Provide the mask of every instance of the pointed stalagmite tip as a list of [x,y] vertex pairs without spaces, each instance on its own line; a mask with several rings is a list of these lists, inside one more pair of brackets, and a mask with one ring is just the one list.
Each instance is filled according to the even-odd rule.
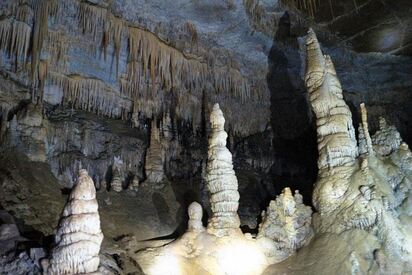
[[215,104],[214,105],[210,116],[210,120],[212,128],[217,129],[224,129],[225,119],[222,111],[220,108],[218,103],[217,103]]

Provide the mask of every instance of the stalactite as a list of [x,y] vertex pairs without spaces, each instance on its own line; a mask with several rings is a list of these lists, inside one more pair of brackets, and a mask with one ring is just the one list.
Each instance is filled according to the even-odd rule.
[[251,24],[256,31],[260,31],[273,38],[277,30],[279,18],[283,15],[283,12],[268,12],[265,7],[261,3],[261,1],[257,0],[243,0],[243,4]]
[[107,9],[102,8],[92,4],[85,2],[80,2],[78,16],[79,22],[79,26],[84,33],[88,33],[92,35],[95,40],[100,29],[102,29],[107,18]]
[[33,10],[27,3],[23,3],[16,6],[13,12],[17,20],[24,22],[27,24],[31,24],[31,22],[33,18],[34,15]]
[[10,56],[16,56],[17,59],[22,58],[24,63],[28,56],[28,52],[30,44],[31,27],[25,23],[21,21],[14,20],[7,18],[0,21],[0,48]]
[[60,30],[55,31],[49,31],[45,46],[45,50],[49,53],[50,59],[50,64],[55,71],[65,72],[67,69],[68,56],[67,55],[70,45],[70,39],[67,38],[64,31]]
[[108,10],[107,14],[107,18],[105,21],[104,33],[102,41],[102,46],[104,53],[105,59],[107,52],[107,48],[109,44],[113,43],[114,54],[116,62],[116,75],[118,74],[119,68],[119,63],[121,47],[121,43],[124,32],[124,22],[122,19],[115,16],[110,12]]
[[192,46],[197,44],[198,42],[198,33],[196,27],[193,22],[189,21],[188,21],[184,24],[184,28],[185,30],[188,34],[190,38],[190,43],[191,41]]
[[74,108],[78,109],[85,110],[109,117],[126,119],[131,111],[132,107],[130,100],[123,98],[114,90],[111,87],[107,86],[101,80],[90,78],[86,78],[76,75],[67,76],[53,72],[49,74],[50,83],[59,86],[63,92],[63,103],[68,104]]
[[32,41],[31,56],[32,56],[31,65],[31,71],[30,76],[32,81],[36,82],[39,67],[41,51],[42,51],[44,41],[48,35],[48,19],[49,15],[55,15],[57,12],[57,4],[56,0],[36,0],[33,5],[34,5],[35,14],[34,17],[34,29]]
[[48,60],[41,60],[39,64],[39,68],[38,69],[39,73],[38,81],[39,81],[37,85],[35,86],[38,86],[41,94],[40,95],[40,102],[43,102],[44,96],[44,90],[45,84],[47,77],[48,72],[49,62]]
[[319,5],[320,0],[281,0],[285,5],[299,9],[308,12],[309,16],[313,18],[314,17]]

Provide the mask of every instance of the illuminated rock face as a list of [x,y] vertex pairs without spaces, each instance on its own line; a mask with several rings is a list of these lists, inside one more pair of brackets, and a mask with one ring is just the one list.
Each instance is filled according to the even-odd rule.
[[210,117],[212,132],[209,139],[208,160],[206,171],[206,182],[211,195],[210,202],[213,215],[209,222],[208,227],[209,232],[219,235],[227,235],[231,229],[239,230],[240,222],[239,217],[237,212],[239,204],[238,182],[233,167],[232,160],[232,156],[230,152],[226,147],[227,134],[224,129],[225,120],[222,112],[218,104],[214,104]]
[[319,153],[318,166],[320,170],[333,167],[353,164],[358,153],[356,142],[355,133],[352,123],[352,118],[351,113],[343,98],[341,85],[338,78],[333,64],[329,56],[324,56],[321,51],[318,41],[314,32],[311,29],[308,34],[306,42],[307,50],[307,63],[305,80],[309,95],[311,104],[316,115],[318,142],[318,149]]
[[398,260],[411,262],[412,257],[412,240],[407,228],[411,226],[411,212],[404,209],[410,209],[410,199],[412,184],[411,154],[407,145],[403,144],[399,134],[394,127],[388,126],[384,120],[380,120],[380,130],[371,137],[368,130],[367,113],[365,105],[361,105],[361,121],[359,129],[359,146],[360,158],[356,145],[350,112],[342,97],[342,91],[330,58],[322,54],[319,44],[313,31],[309,31],[307,38],[307,62],[306,83],[310,96],[311,103],[317,117],[318,146],[319,154],[319,173],[313,196],[313,204],[319,212],[314,215],[314,224],[316,232],[325,233],[335,233],[339,234],[353,230],[363,230],[376,236],[382,244],[381,248],[386,256],[393,256]]
[[99,252],[103,236],[100,226],[100,218],[99,218],[95,187],[93,182],[86,170],[80,170],[77,182],[71,193],[68,201],[64,209],[55,237],[55,247],[53,248],[49,262],[45,264],[45,274],[84,274],[96,272],[99,266]]

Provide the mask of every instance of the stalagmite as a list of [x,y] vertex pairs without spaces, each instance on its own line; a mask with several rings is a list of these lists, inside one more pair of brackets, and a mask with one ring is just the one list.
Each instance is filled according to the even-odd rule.
[[329,56],[324,56],[321,51],[319,43],[313,30],[309,30],[306,42],[307,50],[307,61],[305,81],[308,90],[311,103],[317,119],[318,149],[319,153],[318,166],[320,170],[345,165],[351,165],[355,162],[358,152],[352,120],[351,112],[343,99],[342,89],[332,62]]
[[[366,150],[369,155],[373,155],[374,153],[372,145],[372,141],[369,132],[369,128],[367,118],[367,111],[364,103],[362,103],[361,105],[360,103],[361,117],[362,132],[364,139],[364,145],[366,146]],[[359,143],[361,143],[361,140],[359,140]]]
[[389,154],[398,149],[402,142],[400,135],[396,128],[387,124],[386,120],[382,117],[380,117],[379,122],[379,130],[373,136],[372,141],[374,145],[374,148],[379,155],[385,156],[389,155]]
[[44,263],[45,270],[45,274],[55,275],[62,274],[87,274],[97,272],[99,265],[99,252],[103,236],[100,227],[100,221],[97,204],[95,187],[93,182],[86,170],[80,170],[77,182],[71,193],[68,201],[64,209],[55,237],[55,246],[52,251],[50,259]]
[[122,159],[119,157],[114,157],[114,159],[112,167],[112,174],[111,189],[116,192],[121,192],[123,189],[122,185],[125,178],[124,172],[124,165]]
[[[412,162],[411,154],[407,146],[401,146],[402,140],[399,134],[393,126],[388,126],[384,119],[380,119],[380,130],[370,138],[368,127],[367,114],[365,105],[361,103],[361,122],[359,128],[359,150],[361,157],[357,157],[356,141],[354,141],[351,114],[342,97],[342,91],[329,57],[323,57],[319,44],[314,33],[310,30],[307,37],[307,64],[306,83],[312,106],[317,117],[318,146],[319,154],[319,172],[313,195],[313,202],[318,212],[313,215],[313,222],[316,233],[356,235],[360,233],[378,239],[385,256],[380,261],[392,262],[397,261],[410,262],[412,258],[412,243],[406,228],[411,225],[410,220],[410,212],[404,210],[410,208],[410,200],[405,199],[411,194],[412,186],[412,170],[409,166]],[[398,264],[393,264],[395,274],[402,269]],[[365,271],[365,267],[359,264],[355,264],[356,269]],[[358,259],[353,252],[350,257],[354,264]]]
[[226,147],[227,134],[224,129],[225,119],[219,105],[215,104],[210,116],[211,128],[211,135],[209,139],[208,161],[205,176],[207,185],[211,194],[210,202],[213,215],[209,221],[207,229],[202,226],[202,206],[196,202],[191,203],[188,209],[189,218],[187,231],[176,240],[164,246],[143,250],[137,253],[137,259],[144,273],[152,275],[175,274],[188,274],[247,275],[262,274],[263,270],[271,263],[280,262],[293,253],[308,242],[312,236],[311,221],[311,209],[302,203],[302,196],[296,191],[294,197],[288,187],[281,196],[271,203],[266,214],[263,215],[263,219],[257,239],[248,233],[243,234],[240,228],[240,221],[237,213],[239,197],[237,181],[232,163],[232,155]]
[[208,160],[207,164],[206,181],[209,190],[211,194],[210,202],[213,215],[209,221],[208,226],[208,231],[217,235],[223,235],[230,234],[231,229],[239,230],[240,222],[239,217],[237,212],[239,204],[238,182],[233,167],[232,160],[232,156],[230,152],[226,147],[227,134],[224,129],[225,120],[218,104],[215,104],[210,116],[211,128],[212,133],[209,139]]
[[139,178],[135,175],[130,183],[128,187],[128,190],[131,191],[138,192],[140,184],[140,182]]
[[189,205],[188,212],[189,218],[188,227],[188,231],[197,232],[201,232],[205,231],[205,229],[202,223],[203,211],[202,207],[199,203],[195,202],[193,202]]
[[151,129],[150,134],[150,144],[148,150],[147,148],[145,164],[146,180],[147,183],[159,183],[163,181],[164,177],[164,169],[165,153],[160,140],[160,136],[158,127],[155,120],[153,120]]
[[280,196],[270,202],[266,212],[262,212],[262,222],[259,227],[259,232],[257,236],[258,240],[262,238],[267,238],[273,241],[275,247],[276,248],[268,251],[268,256],[273,257],[277,257],[277,259],[282,260],[292,254],[297,250],[309,242],[313,235],[313,231],[311,225],[311,219],[312,211],[310,207],[303,204],[302,197],[297,190],[294,196],[289,188],[285,188]]

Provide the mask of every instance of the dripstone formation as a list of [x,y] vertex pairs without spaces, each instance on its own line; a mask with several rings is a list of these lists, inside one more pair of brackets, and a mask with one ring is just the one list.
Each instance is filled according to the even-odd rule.
[[210,202],[213,215],[209,222],[208,227],[209,231],[218,235],[227,234],[227,230],[232,229],[238,229],[240,225],[239,217],[237,213],[239,202],[238,182],[233,167],[232,160],[232,156],[230,152],[226,147],[227,134],[224,129],[225,120],[218,104],[214,104],[210,117],[211,129],[212,133],[209,139],[208,160],[206,171],[206,180],[208,188],[211,194]]
[[91,274],[97,272],[99,267],[99,253],[101,244],[103,239],[103,235],[100,226],[100,221],[97,204],[95,187],[93,182],[86,170],[80,170],[78,180],[69,197],[69,199],[64,208],[62,216],[55,237],[55,246],[52,251],[50,259],[44,262],[44,273],[52,275],[65,274]]
[[271,264],[277,263],[296,252],[296,250],[307,243],[312,238],[311,217],[311,208],[302,204],[302,197],[297,191],[293,197],[289,188],[285,189],[283,194],[269,205],[267,212],[262,213],[263,219],[257,238],[248,233],[242,233],[237,212],[239,197],[236,174],[233,169],[231,152],[226,148],[227,134],[224,129],[225,120],[218,104],[214,104],[210,115],[211,133],[209,140],[208,161],[206,175],[206,181],[211,194],[210,201],[213,216],[208,222],[207,230],[204,229],[202,222],[202,206],[196,202],[191,203],[188,210],[189,219],[187,232],[177,240],[162,247],[150,248],[137,253],[136,258],[145,273],[153,275],[174,274],[182,274],[245,275],[260,274]]

